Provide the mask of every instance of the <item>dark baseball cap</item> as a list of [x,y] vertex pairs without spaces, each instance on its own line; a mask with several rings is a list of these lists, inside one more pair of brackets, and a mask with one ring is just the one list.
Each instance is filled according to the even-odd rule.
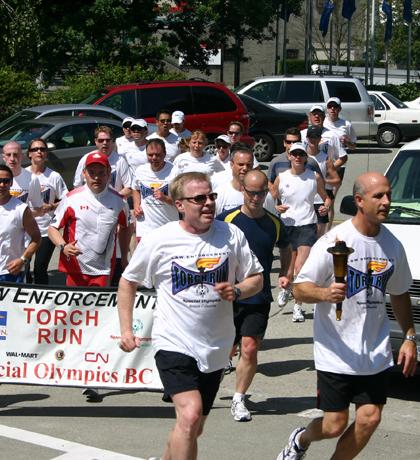
[[320,138],[322,134],[323,128],[322,128],[319,126],[310,126],[307,130],[307,137],[318,138]]

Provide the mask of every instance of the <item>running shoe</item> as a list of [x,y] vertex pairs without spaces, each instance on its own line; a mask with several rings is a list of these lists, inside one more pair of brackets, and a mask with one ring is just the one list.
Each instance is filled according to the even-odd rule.
[[304,458],[306,454],[307,449],[303,449],[299,447],[296,441],[296,437],[306,429],[303,426],[294,430],[290,436],[288,443],[285,447],[280,453],[277,458],[277,460],[299,460]]
[[232,402],[231,409],[231,413],[235,421],[243,422],[250,421],[251,419],[251,415],[247,408],[246,408],[244,400],[239,400],[237,401],[233,400]]
[[283,309],[286,305],[289,299],[291,291],[290,289],[285,289],[281,288],[277,298],[277,302],[280,309]]
[[292,321],[295,322],[303,322],[305,321],[305,317],[302,310],[301,305],[295,302],[293,310]]

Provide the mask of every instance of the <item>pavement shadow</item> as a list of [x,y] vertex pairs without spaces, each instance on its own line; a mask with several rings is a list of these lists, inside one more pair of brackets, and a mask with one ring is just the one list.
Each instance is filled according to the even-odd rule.
[[[316,397],[280,397],[268,398],[264,401],[254,402],[247,397],[246,400],[246,406],[253,415],[278,415],[295,414],[305,410],[312,409],[317,405]],[[211,409],[216,410],[221,409],[226,410],[226,406],[216,406]],[[227,401],[231,401],[232,397],[223,397],[219,400]]]
[[0,396],[0,408],[9,406],[17,403],[44,400],[50,398],[50,395],[45,394],[28,393],[30,394],[3,395]]
[[277,377],[294,373],[304,370],[312,372],[314,371],[314,360],[289,360],[287,361],[282,361],[266,363],[259,364],[257,368],[257,372],[265,376],[270,377]]
[[286,338],[264,339],[260,347],[260,351],[264,351],[283,348],[296,345],[309,344],[313,343],[313,337],[288,337]]
[[383,148],[376,145],[364,144],[360,144],[358,143],[355,151],[350,154],[389,154],[393,152],[393,150],[389,148]]
[[175,419],[175,412],[172,405],[167,407],[149,406],[114,406],[89,405],[85,406],[77,406],[33,407],[22,407],[2,410],[3,415],[19,417],[90,417],[113,418],[127,419],[148,418],[156,418]]

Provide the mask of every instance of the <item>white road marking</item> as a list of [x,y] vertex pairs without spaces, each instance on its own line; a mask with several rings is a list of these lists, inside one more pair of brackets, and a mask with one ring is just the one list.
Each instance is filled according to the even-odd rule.
[[54,437],[33,432],[11,427],[0,425],[0,436],[24,442],[29,443],[64,452],[64,454],[50,460],[145,460],[138,457],[134,457],[81,444]]

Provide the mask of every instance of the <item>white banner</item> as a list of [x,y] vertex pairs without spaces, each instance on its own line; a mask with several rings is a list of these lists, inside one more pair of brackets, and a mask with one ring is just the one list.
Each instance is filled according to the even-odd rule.
[[151,334],[156,297],[154,291],[138,291],[135,299],[133,329],[136,336],[141,339],[141,346],[131,353],[125,353],[118,347],[120,338],[117,305],[117,293],[115,289],[65,288],[0,283],[0,382],[64,386],[136,389],[161,389],[162,385],[154,362]]

